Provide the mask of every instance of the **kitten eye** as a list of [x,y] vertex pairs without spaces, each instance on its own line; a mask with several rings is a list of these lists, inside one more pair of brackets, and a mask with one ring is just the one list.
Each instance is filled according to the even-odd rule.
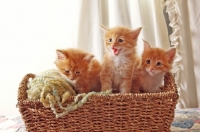
[[108,41],[108,42],[112,42],[112,41],[111,37]]
[[71,72],[69,70],[65,70],[65,73],[69,74]]
[[157,62],[156,65],[157,66],[161,66],[163,64],[161,62]]
[[150,64],[150,60],[146,60],[146,63],[149,64]]
[[118,43],[119,42],[121,43],[125,41],[122,39],[118,39]]
[[80,71],[78,71],[74,72],[78,75],[80,74]]

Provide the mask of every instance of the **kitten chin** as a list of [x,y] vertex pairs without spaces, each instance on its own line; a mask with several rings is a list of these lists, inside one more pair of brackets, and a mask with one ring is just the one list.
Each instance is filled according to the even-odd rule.
[[150,71],[150,69],[148,68],[146,68],[146,72],[151,76],[154,76],[160,74],[165,74],[163,72],[165,71],[159,70]]

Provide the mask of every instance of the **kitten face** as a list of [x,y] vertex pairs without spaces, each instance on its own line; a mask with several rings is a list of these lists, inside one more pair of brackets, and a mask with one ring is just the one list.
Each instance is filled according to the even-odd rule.
[[171,68],[171,64],[175,55],[176,51],[175,48],[168,50],[167,52],[159,48],[151,48],[149,44],[146,41],[144,44],[144,51],[142,55],[142,68],[146,70],[149,74],[149,75],[153,76],[160,73],[164,73],[169,72]]
[[104,40],[105,46],[108,52],[112,53],[113,56],[124,55],[122,54],[130,53],[132,52],[132,48],[133,50],[136,46],[136,41],[139,34],[142,28],[139,28],[135,30],[131,30],[127,28],[123,27],[114,27],[116,28],[108,29],[105,32],[105,36]]
[[171,67],[167,64],[165,64],[165,57],[160,58],[158,55],[161,55],[159,54],[150,52],[143,55],[147,56],[142,61],[143,66],[144,66],[146,71],[152,76],[153,76],[164,71],[166,71]]
[[82,51],[71,49],[67,49],[69,50],[57,50],[57,58],[55,62],[55,63],[57,67],[64,77],[73,82],[74,82],[80,78],[81,77],[85,75],[88,70],[88,66],[90,62],[90,61],[93,57],[94,56],[86,53],[80,52]]
[[61,64],[60,62],[59,67],[59,68],[63,75],[65,75],[69,80],[74,81],[78,79],[83,73],[82,72],[84,71],[83,68],[78,67],[77,63],[75,61],[75,63],[69,60],[67,61],[66,61]]

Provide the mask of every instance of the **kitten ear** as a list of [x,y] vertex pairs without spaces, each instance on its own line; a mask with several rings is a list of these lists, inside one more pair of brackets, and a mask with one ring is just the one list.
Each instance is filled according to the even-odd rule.
[[168,63],[172,64],[170,63],[172,63],[176,53],[176,48],[172,48],[168,50],[168,52],[167,50],[165,54],[167,55],[168,59]]
[[143,40],[144,44],[144,50],[146,51],[150,49],[151,49],[150,45],[147,41]]
[[62,53],[64,52],[61,50],[56,50],[57,55],[57,59],[62,60],[63,60],[67,59],[66,55]]
[[87,54],[89,55],[87,55],[82,59],[88,61],[89,61],[95,56],[93,55]]
[[134,40],[137,39],[141,31],[142,27],[140,27],[136,29],[132,31],[131,30],[131,34]]
[[108,31],[109,31],[109,29],[103,25],[101,23],[100,25],[101,27],[104,32],[104,33]]

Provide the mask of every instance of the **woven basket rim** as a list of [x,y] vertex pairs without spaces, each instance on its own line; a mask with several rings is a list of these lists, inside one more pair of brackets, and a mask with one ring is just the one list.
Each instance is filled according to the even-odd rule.
[[[170,86],[165,86],[169,84],[164,84],[164,86],[168,87],[172,87],[174,88],[168,91],[164,91],[159,93],[128,93],[124,94],[120,93],[113,93],[105,95],[99,94],[92,95],[87,99],[89,100],[96,99],[94,100],[103,99],[117,98],[122,99],[152,99],[157,98],[155,99],[162,98],[160,99],[174,98],[178,98],[177,86],[176,85],[173,77],[171,73],[167,73],[166,76],[168,76],[170,79]],[[27,91],[27,86],[23,86],[26,85],[27,85],[28,80],[35,77],[35,74],[31,73],[25,75],[23,80],[21,82],[18,91],[18,104],[24,103],[26,104],[27,102],[32,103],[41,102],[38,100],[29,100],[27,99],[27,95],[21,99],[19,99],[20,94],[23,92],[21,88],[22,87],[26,87],[25,91],[26,89]],[[71,100],[72,100],[76,97],[74,96],[72,96],[68,99]]]

